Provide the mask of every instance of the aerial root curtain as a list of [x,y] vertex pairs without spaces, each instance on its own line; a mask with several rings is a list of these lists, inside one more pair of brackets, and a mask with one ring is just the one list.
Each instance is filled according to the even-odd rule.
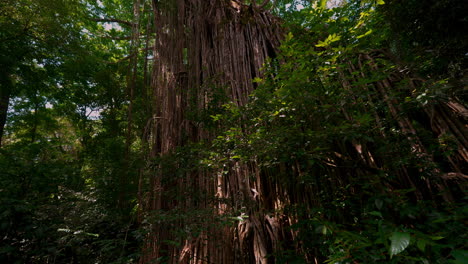
[[[153,147],[150,157],[161,157],[174,152],[177,147],[211,138],[201,125],[187,118],[188,112],[205,109],[213,102],[212,90],[221,88],[230,101],[238,105],[245,105],[249,94],[254,88],[253,78],[261,76],[260,70],[267,58],[274,56],[280,43],[281,29],[276,18],[263,10],[263,6],[241,4],[236,1],[216,0],[176,0],[172,1],[154,1],[156,40],[152,77],[153,97],[153,117],[151,121],[150,143]],[[254,175],[259,176],[255,165],[232,163],[226,175],[220,176],[202,171],[191,171],[174,179],[168,179],[171,172],[156,169],[155,175],[150,176],[150,190],[142,202],[146,212],[168,212],[176,210],[181,214],[194,214],[193,218],[204,219],[197,225],[200,229],[196,236],[177,237],[176,231],[196,225],[197,220],[181,217],[169,223],[154,224],[140,263],[148,263],[156,260],[170,263],[266,263],[266,255],[272,252],[279,235],[276,220],[258,210],[254,213],[249,208],[250,218],[236,226],[210,226],[209,223],[218,223],[219,215],[248,207],[256,202],[252,190],[259,189],[260,178],[253,183],[249,179]],[[203,193],[202,198],[192,198],[196,193]],[[178,195],[187,197],[184,201],[173,197]]]

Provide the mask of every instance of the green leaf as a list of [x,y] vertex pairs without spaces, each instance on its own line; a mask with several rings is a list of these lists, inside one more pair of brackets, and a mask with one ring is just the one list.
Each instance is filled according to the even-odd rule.
[[320,7],[321,8],[323,9],[326,8],[326,5],[328,1],[326,0],[320,0],[320,5],[319,3]]
[[254,83],[260,83],[264,81],[260,78],[258,76],[257,78],[256,76],[253,80]]
[[394,257],[393,256],[398,254],[405,250],[408,246],[410,242],[410,235],[409,233],[397,232],[393,232],[390,238],[391,242],[390,251],[390,257]]
[[426,245],[426,241],[422,239],[419,239],[417,242],[417,247],[422,251],[424,251]]
[[382,214],[381,213],[381,212],[376,211],[372,211],[368,213],[370,214],[369,215],[377,216],[383,218]]
[[338,35],[334,33],[334,34],[329,35],[325,40],[326,41],[319,41],[318,44],[314,45],[317,47],[325,47],[329,45],[334,42],[339,41],[341,38],[342,37]]
[[99,234],[85,232],[82,234],[89,236],[95,237],[99,237]]
[[459,264],[468,263],[468,251],[464,250],[453,250],[451,253],[451,254],[455,259],[454,263]]
[[375,2],[379,5],[381,5],[385,4],[384,0],[378,0]]
[[374,31],[371,29],[369,30],[365,33],[361,35],[357,36],[357,40],[358,39],[362,38],[372,33]]
[[329,233],[327,227],[325,225],[322,225],[318,226],[315,230],[315,232],[320,234],[327,235],[325,234]]
[[375,204],[378,210],[379,209],[380,210],[381,209],[383,205],[383,201],[380,199],[376,199],[375,202]]

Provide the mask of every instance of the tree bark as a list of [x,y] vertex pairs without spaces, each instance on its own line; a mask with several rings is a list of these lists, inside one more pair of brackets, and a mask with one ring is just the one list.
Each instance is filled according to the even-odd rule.
[[[155,56],[152,77],[154,111],[152,121],[153,126],[151,138],[153,147],[152,159],[170,156],[176,149],[189,143],[212,138],[202,125],[186,116],[188,112],[201,112],[214,103],[212,95],[215,89],[222,89],[228,98],[237,105],[247,104],[248,94],[254,90],[253,78],[261,76],[260,68],[269,56],[274,56],[282,34],[277,20],[266,12],[259,9],[242,8],[238,10],[232,8],[230,0],[179,0],[171,2],[154,2],[156,37]],[[170,263],[268,263],[267,255],[272,253],[279,235],[277,227],[272,227],[277,221],[264,213],[258,203],[262,199],[253,195],[252,189],[259,189],[259,184],[250,179],[251,175],[259,175],[255,166],[234,161],[228,166],[226,175],[198,170],[189,172],[183,177],[176,177],[177,166],[171,172],[159,165],[150,181],[152,186],[149,194],[138,196],[147,198],[139,203],[146,205],[145,211],[152,211],[164,215],[171,213],[206,212],[206,215],[188,219],[183,218],[170,222],[163,222],[153,227],[140,262],[147,263],[160,257]],[[247,218],[235,225],[223,226],[219,220],[241,210],[245,210]],[[196,237],[178,238],[175,234],[179,230],[185,230],[197,222],[202,232]],[[195,199],[193,190],[198,190],[204,195]],[[217,226],[208,225],[208,222],[217,223]]]

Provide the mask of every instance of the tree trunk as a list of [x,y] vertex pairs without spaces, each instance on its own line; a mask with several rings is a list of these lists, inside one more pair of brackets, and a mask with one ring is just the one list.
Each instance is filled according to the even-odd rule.
[[[212,138],[202,124],[187,116],[188,111],[200,113],[215,103],[214,93],[221,88],[227,97],[237,105],[247,104],[248,94],[254,89],[253,78],[261,76],[260,69],[268,57],[274,56],[280,42],[281,30],[275,18],[260,9],[224,0],[178,0],[154,2],[155,27],[157,32],[152,86],[155,110],[152,121],[153,127],[151,136],[153,148],[152,153],[153,158],[168,156],[178,148],[188,143]],[[147,263],[157,259],[173,263],[267,263],[267,255],[272,253],[278,236],[275,219],[263,213],[253,192],[258,186],[250,177],[258,174],[255,166],[233,162],[226,174],[195,170],[187,173],[183,176],[177,176],[177,165],[171,171],[160,167],[150,179],[151,188],[144,201],[139,201],[146,206],[145,211],[155,213],[160,217],[174,212],[182,217],[153,226],[140,263]],[[220,220],[230,214],[242,211],[249,217],[237,225],[223,226]],[[195,224],[200,231],[197,236],[190,234],[184,237],[177,236],[177,231],[191,229]],[[198,214],[191,219],[182,215]],[[193,197],[198,192],[201,197]]]

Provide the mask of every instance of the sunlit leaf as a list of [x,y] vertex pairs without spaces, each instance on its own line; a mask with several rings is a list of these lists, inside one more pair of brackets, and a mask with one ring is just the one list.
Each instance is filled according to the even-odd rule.
[[318,226],[315,230],[315,232],[320,234],[327,235],[325,234],[329,233],[329,231],[325,225],[322,225]]
[[320,5],[319,3],[320,7],[321,8],[325,8],[327,4],[328,1],[326,0],[320,0]]
[[410,235],[409,233],[397,232],[393,232],[390,238],[391,242],[390,249],[390,256],[393,257],[393,256],[398,254],[405,250],[408,246],[410,242]]
[[358,39],[362,38],[369,35],[373,32],[372,30],[368,30],[367,32],[361,35],[357,36]]
[[314,45],[317,47],[325,47],[331,44],[332,43],[337,41],[341,39],[341,37],[339,35],[335,34],[331,34],[323,41],[319,41],[318,44]]

